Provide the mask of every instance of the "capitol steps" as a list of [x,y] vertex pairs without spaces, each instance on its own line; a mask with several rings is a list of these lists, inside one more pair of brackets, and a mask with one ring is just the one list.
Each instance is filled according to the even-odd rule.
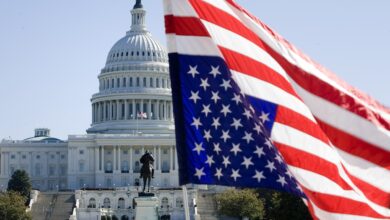
[[33,220],[64,220],[69,219],[69,217],[72,212],[73,207],[74,203],[74,196],[72,192],[41,192],[38,196],[37,201],[32,205],[31,214]]

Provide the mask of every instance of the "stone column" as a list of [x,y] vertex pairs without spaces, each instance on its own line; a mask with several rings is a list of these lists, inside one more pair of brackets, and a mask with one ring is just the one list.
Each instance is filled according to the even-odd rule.
[[104,173],[105,171],[105,166],[104,162],[105,164],[104,159],[104,146],[102,146],[102,152],[101,150],[102,154],[101,160],[102,158],[101,164],[102,164],[101,168]]
[[121,146],[118,146],[118,170],[121,171],[122,170],[121,167]]
[[169,147],[170,155],[170,171],[173,170],[173,147],[171,146]]
[[132,146],[130,146],[129,151],[129,172],[133,172],[133,151]]
[[132,105],[133,111],[133,115],[132,119],[136,119],[136,113],[137,115],[136,110],[136,103],[134,98],[132,101],[133,107]]
[[116,120],[120,120],[121,118],[120,119],[121,114],[119,113],[121,113],[120,109],[121,111],[120,100],[116,100],[117,111],[116,114]]
[[162,163],[161,160],[161,146],[158,146],[158,169],[161,170]]
[[[143,104],[143,99],[141,99],[140,102],[140,112],[143,113],[144,113]],[[142,115],[140,119],[143,120],[143,119]]]
[[147,115],[149,120],[153,119],[152,118],[151,111],[151,101],[149,98],[148,102],[148,106]]
[[124,101],[125,106],[125,110],[124,119],[127,120],[128,120],[129,110],[129,104],[127,99],[125,100]]
[[94,148],[95,158],[95,170],[94,168],[95,172],[99,170],[99,148],[94,147],[96,148]]
[[117,171],[117,149],[116,151],[117,147],[118,146],[113,146],[113,162],[112,167],[113,165],[112,169],[113,167],[113,173],[116,169]]

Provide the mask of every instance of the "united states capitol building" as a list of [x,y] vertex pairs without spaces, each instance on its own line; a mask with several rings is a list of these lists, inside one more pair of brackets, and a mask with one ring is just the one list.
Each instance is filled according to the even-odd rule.
[[[175,140],[172,102],[167,51],[153,39],[151,33],[146,29],[145,22],[146,12],[138,0],[131,12],[132,20],[131,27],[124,37],[118,40],[108,53],[106,63],[98,76],[99,86],[97,93],[93,94],[91,98],[92,114],[92,122],[85,134],[68,136],[68,140],[61,140],[50,136],[50,130],[46,128],[36,128],[33,137],[22,140],[3,140],[0,144],[0,186],[2,191],[6,188],[9,180],[14,171],[20,169],[24,170],[29,174],[33,188],[42,191],[53,191],[76,190],[77,205],[80,210],[79,219],[96,219],[100,212],[118,212],[129,213],[125,210],[132,206],[132,198],[137,192],[138,186],[142,184],[140,177],[140,158],[146,150],[152,153],[155,159],[154,165],[155,173],[152,184],[159,195],[161,208],[166,207],[176,208],[181,212],[183,205],[180,190],[173,190],[178,187],[178,167]],[[195,197],[196,191],[189,190],[190,202]],[[83,188],[104,190],[91,191],[79,190]],[[132,218],[131,214],[122,214],[127,218]]]

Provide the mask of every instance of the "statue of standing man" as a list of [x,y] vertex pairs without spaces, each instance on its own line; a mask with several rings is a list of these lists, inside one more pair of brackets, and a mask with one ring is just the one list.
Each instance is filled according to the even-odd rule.
[[148,151],[146,151],[144,155],[140,158],[140,161],[142,164],[140,175],[142,176],[140,176],[143,180],[143,192],[145,192],[146,182],[148,182],[148,193],[150,189],[150,184],[151,178],[154,178],[154,167],[153,169],[154,158],[152,154]]

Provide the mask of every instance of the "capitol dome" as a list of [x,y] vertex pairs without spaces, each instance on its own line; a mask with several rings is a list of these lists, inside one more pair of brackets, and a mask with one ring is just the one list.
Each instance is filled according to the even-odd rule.
[[168,57],[167,53],[163,46],[155,40],[147,29],[145,23],[146,12],[142,6],[141,1],[137,2],[131,11],[132,21],[130,30],[126,32],[126,35],[117,41],[108,53],[106,63],[99,76],[99,92],[93,95],[91,100],[92,104],[92,122],[91,127],[86,131],[89,133],[98,133],[115,134],[120,133],[167,134],[165,133],[173,134],[174,129],[172,107],[171,92],[169,74]]

